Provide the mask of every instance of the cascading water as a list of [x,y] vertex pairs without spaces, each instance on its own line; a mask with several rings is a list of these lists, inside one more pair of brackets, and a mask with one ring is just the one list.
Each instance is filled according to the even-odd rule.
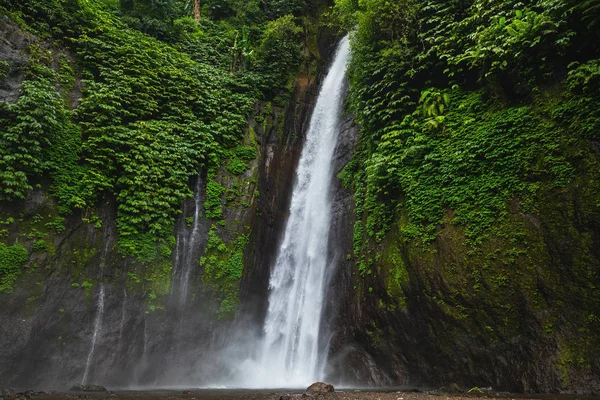
[[89,352],[86,360],[86,364],[83,377],[82,378],[81,384],[84,385],[88,383],[88,376],[93,359],[97,341],[101,331],[103,322],[105,303],[105,286],[103,280],[104,269],[108,252],[110,241],[107,240],[101,254],[101,261],[100,268],[102,277],[100,281],[96,315],[94,322],[94,327]]
[[[192,229],[188,242],[189,241],[189,246],[196,247],[200,238],[200,217],[199,217],[201,205],[200,190],[202,183],[200,174],[197,179],[194,197],[194,206],[195,204]],[[186,252],[184,255],[184,261],[181,285],[181,294],[180,301],[182,304],[186,303],[191,271],[193,267],[193,263],[198,261],[193,259],[192,258],[192,252]]]
[[85,371],[81,383],[83,385],[87,384],[89,371],[93,358],[97,340],[100,331],[102,326],[102,321],[104,313],[104,302],[105,292],[104,283],[100,282],[100,287],[96,317],[94,323],[94,329],[91,342],[90,349],[87,357]]
[[339,129],[344,92],[344,79],[346,66],[349,56],[349,41],[347,36],[340,42],[333,63],[321,88],[312,117],[298,167],[296,181],[293,191],[289,217],[283,239],[270,280],[269,305],[264,327],[264,338],[258,350],[259,354],[252,365],[246,365],[245,384],[249,386],[266,387],[305,387],[318,379],[322,379],[326,358],[319,341],[321,322],[325,293],[326,270],[328,262],[328,242],[331,208],[330,187],[332,175],[331,165]]
[[190,276],[195,265],[197,265],[196,251],[199,247],[199,243],[201,238],[200,231],[200,215],[202,203],[201,194],[202,180],[200,175],[198,175],[194,195],[194,212],[191,232],[188,232],[184,224],[182,224],[182,228],[178,230],[177,237],[174,270],[180,274],[174,277],[171,287],[171,291],[173,294],[173,289],[177,289],[178,303],[180,306],[184,306],[187,300]]

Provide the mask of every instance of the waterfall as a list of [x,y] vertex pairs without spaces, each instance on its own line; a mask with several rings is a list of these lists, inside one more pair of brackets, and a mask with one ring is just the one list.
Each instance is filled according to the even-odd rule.
[[[199,216],[202,203],[200,193],[202,182],[200,174],[198,176],[194,193],[194,214],[193,218],[192,231],[189,238],[188,243],[184,242],[193,248],[198,247],[200,236],[200,218]],[[189,284],[190,275],[193,268],[197,264],[197,260],[192,257],[194,253],[191,251],[186,251],[184,254],[184,261],[181,279],[181,284],[180,303],[185,304],[187,300],[187,296]],[[185,243],[183,250],[187,250]]]
[[104,315],[105,299],[105,288],[103,280],[104,278],[104,271],[110,240],[106,239],[105,245],[102,250],[100,267],[101,273],[101,277],[99,285],[100,288],[98,298],[96,316],[94,322],[94,328],[91,341],[90,348],[86,361],[86,364],[83,377],[81,383],[83,385],[87,384],[89,372],[93,359],[97,340],[101,330]]
[[[202,210],[202,202],[201,193],[202,181],[200,173],[197,178],[194,193],[194,212],[191,232],[187,227],[185,221],[180,222],[180,226],[177,230],[176,238],[175,259],[173,269],[174,273],[171,288],[171,295],[177,296],[177,304],[182,307],[186,305],[189,286],[189,282],[192,270],[197,266],[199,255],[197,251],[200,245],[201,234],[200,229],[200,213]],[[184,205],[184,217],[186,214],[186,210]]]
[[119,346],[122,341],[122,338],[125,325],[127,311],[126,308],[128,298],[126,288],[123,288],[123,295],[121,313],[121,317],[119,327],[119,333],[118,340]]
[[102,324],[102,320],[104,312],[104,302],[105,290],[104,285],[101,281],[100,287],[96,317],[94,323],[94,329],[91,342],[90,350],[87,357],[86,365],[84,374],[81,383],[83,386],[87,383],[89,371],[92,362],[95,349],[96,343]]
[[320,340],[321,321],[325,295],[325,284],[328,259],[328,238],[330,230],[332,162],[341,119],[341,111],[344,98],[344,79],[346,66],[349,56],[349,41],[347,36],[340,42],[332,65],[320,90],[300,158],[293,190],[289,216],[283,238],[270,279],[269,305],[264,325],[264,337],[252,371],[244,372],[246,385],[261,387],[305,387],[317,380],[323,379],[326,355]]

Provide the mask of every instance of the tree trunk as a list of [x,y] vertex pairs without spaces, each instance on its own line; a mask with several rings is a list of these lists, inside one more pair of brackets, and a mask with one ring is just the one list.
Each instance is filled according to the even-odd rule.
[[201,0],[193,0],[193,13],[194,19],[197,23],[198,22],[201,20],[201,3],[200,5]]

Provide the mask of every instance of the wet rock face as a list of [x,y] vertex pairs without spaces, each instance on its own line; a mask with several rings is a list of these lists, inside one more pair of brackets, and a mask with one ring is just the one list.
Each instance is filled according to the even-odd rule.
[[24,70],[29,58],[29,48],[32,43],[36,43],[37,39],[32,35],[24,32],[13,22],[6,16],[0,14],[0,63],[5,63],[4,68],[0,68],[0,101],[15,102],[18,98],[20,88],[24,78]]
[[327,349],[329,366],[325,376],[328,380],[352,385],[359,381],[362,385],[383,386],[393,383],[385,370],[379,367],[371,354],[377,352],[370,346],[371,338],[364,327],[370,323],[371,311],[361,299],[356,296],[357,289],[356,266],[353,255],[353,234],[355,218],[354,205],[352,193],[343,187],[337,176],[346,164],[350,161],[358,139],[358,128],[348,116],[342,123],[336,149],[334,153],[334,175],[331,188],[333,204],[331,227],[329,241],[330,261],[328,273],[327,301],[322,322],[323,336],[328,341],[322,345]]
[[[63,233],[58,234],[52,229],[43,232],[44,224],[55,222],[56,205],[43,188],[32,191],[24,202],[0,204],[0,213],[3,219],[11,215],[16,221],[5,240],[9,243],[18,240],[30,251],[30,259],[11,294],[0,293],[0,342],[7,345],[0,346],[0,386],[30,387],[66,390],[74,382],[81,381],[90,350],[99,300],[99,282],[104,282],[105,293],[102,323],[90,369],[90,376],[97,376],[107,380],[117,380],[125,368],[131,368],[142,345],[138,332],[143,332],[145,306],[142,293],[130,291],[127,301],[123,297],[128,272],[135,271],[135,263],[128,269],[129,260],[124,260],[116,252],[115,204],[110,201],[96,213],[103,222],[102,228],[82,222],[80,216],[70,216],[65,219]],[[34,230],[43,233],[49,251],[34,250],[31,240],[26,239]],[[42,219],[34,226],[29,222],[34,217]]]
[[[588,278],[596,288],[598,278],[587,273],[600,267],[599,214],[590,204],[595,204],[598,192],[589,191],[595,184],[586,175],[594,172],[588,171],[577,178],[580,184],[572,186],[570,193],[545,193],[537,215],[524,214],[518,204],[510,203],[511,220],[505,226],[518,226],[526,244],[525,256],[499,261],[492,255],[509,253],[520,247],[499,236],[483,241],[481,256],[473,255],[459,226],[445,225],[435,241],[426,249],[415,244],[405,243],[397,232],[391,232],[379,246],[373,245],[373,252],[385,260],[393,250],[406,277],[396,288],[389,286],[395,277],[389,264],[375,265],[372,275],[361,276],[355,264],[345,263],[347,271],[337,273],[331,284],[339,304],[335,333],[330,350],[331,376],[343,382],[382,382],[440,387],[454,382],[464,388],[483,387],[515,392],[562,392],[590,394],[600,393],[600,366],[598,362],[597,330],[588,331],[590,313],[596,315],[599,300],[585,296]],[[508,276],[506,283],[499,283],[492,278],[504,275]],[[476,273],[482,273],[478,281],[472,279]]]
[[252,222],[250,243],[248,247],[247,257],[249,267],[245,270],[241,285],[242,315],[249,315],[255,326],[262,326],[267,306],[270,269],[274,262],[287,218],[295,176],[295,171],[301,154],[303,138],[310,121],[311,112],[318,94],[318,77],[307,76],[299,79],[295,82],[290,101],[283,107],[272,104],[259,104],[256,108],[251,124],[256,133],[260,150],[259,161],[258,188],[259,196],[257,200],[256,215]]

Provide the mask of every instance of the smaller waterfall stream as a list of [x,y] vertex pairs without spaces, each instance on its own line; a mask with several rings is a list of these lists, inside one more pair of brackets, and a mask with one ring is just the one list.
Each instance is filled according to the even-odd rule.
[[98,303],[95,321],[94,322],[94,329],[89,353],[88,353],[85,370],[81,383],[83,386],[87,383],[90,366],[92,362],[96,344],[97,339],[100,331],[102,327],[102,320],[104,313],[104,304],[105,290],[104,283],[100,282],[100,289],[98,297]]
[[119,330],[118,343],[120,344],[122,340],[126,319],[127,310],[126,307],[128,298],[126,288],[123,288],[123,295],[121,309],[121,317],[119,325]]
[[[200,197],[200,193],[202,182],[200,174],[197,179],[194,195],[194,214],[193,218],[192,231],[188,240],[187,241],[189,246],[193,248],[197,247],[200,234],[200,218],[199,216],[202,203]],[[186,304],[190,275],[193,268],[193,264],[198,262],[192,256],[194,252],[190,251],[185,251],[183,257],[184,260],[181,281],[180,304]],[[184,251],[187,250],[184,246]]]
[[[183,220],[177,233],[175,254],[174,269],[174,274],[171,289],[171,295],[175,294],[179,306],[184,306],[187,301],[187,297],[189,289],[189,282],[192,271],[198,260],[196,256],[200,257],[197,250],[199,248],[201,236],[200,227],[200,215],[202,204],[201,192],[202,184],[202,179],[200,173],[197,178],[194,193],[194,212],[191,232],[187,227]],[[184,216],[186,212],[184,208]]]
[[102,325],[103,321],[105,304],[105,286],[103,281],[104,277],[104,272],[110,241],[106,240],[104,248],[102,250],[100,261],[101,278],[100,280],[96,316],[94,321],[94,325],[90,348],[86,361],[86,364],[84,374],[81,383],[83,385],[87,384],[90,368],[91,367],[98,338],[102,329]]

